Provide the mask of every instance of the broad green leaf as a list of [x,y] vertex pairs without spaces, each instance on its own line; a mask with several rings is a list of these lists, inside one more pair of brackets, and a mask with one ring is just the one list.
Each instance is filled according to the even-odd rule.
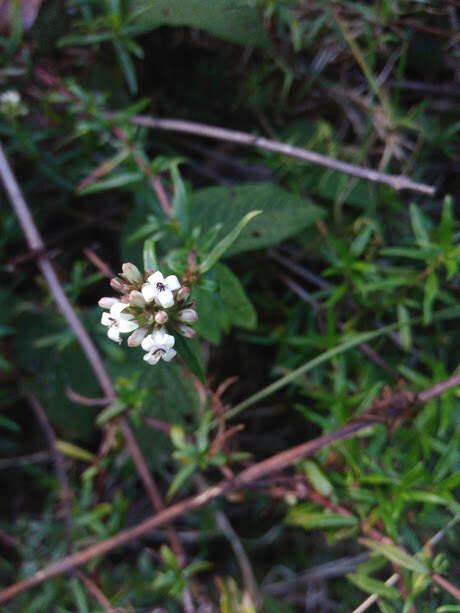
[[143,262],[145,271],[151,270],[156,271],[159,269],[157,258],[156,256],[155,243],[153,240],[149,239],[144,242],[143,255]]
[[421,574],[425,574],[429,573],[429,569],[424,562],[415,557],[408,554],[399,547],[378,542],[368,539],[363,539],[363,543],[370,549],[382,555],[394,563],[407,569]]
[[227,266],[219,262],[215,265],[216,280],[219,286],[219,294],[231,324],[248,329],[254,329],[257,325],[257,314],[242,285],[239,280]]
[[[35,342],[43,336],[57,335],[69,331],[66,323],[55,313],[53,307],[42,311],[38,314],[30,313],[16,321],[21,333],[14,337],[16,363],[23,372],[27,373],[28,385],[43,405],[51,422],[59,431],[59,435],[68,440],[88,441],[95,431],[94,419],[97,412],[97,408],[73,403],[69,400],[66,393],[67,387],[87,397],[99,397],[101,393],[93,372],[75,339],[61,349],[54,347],[36,347]],[[99,322],[101,310],[95,308],[94,314]]]
[[245,215],[255,210],[264,211],[254,219],[249,226],[244,229],[225,254],[229,256],[246,251],[258,249],[275,244],[299,232],[322,217],[323,211],[309,200],[293,194],[271,183],[259,183],[239,185],[230,187],[223,186],[204,188],[193,193],[191,203],[193,226],[199,226],[204,233],[219,223],[223,224],[217,238],[225,237]]
[[293,508],[288,512],[287,519],[288,523],[296,525],[308,530],[311,530],[319,528],[336,528],[348,526],[357,526],[359,522],[358,518],[350,515],[349,516],[331,512],[311,512],[310,506],[299,505]]
[[164,25],[177,26],[186,26],[197,29],[202,29],[217,37],[247,46],[269,46],[269,37],[263,25],[261,16],[255,6],[251,6],[246,0],[192,0],[157,0],[153,3],[149,0],[133,0],[130,4],[132,24],[142,24],[151,23],[153,28]]
[[364,591],[370,594],[373,594],[393,600],[400,598],[401,594],[397,588],[387,585],[383,582],[362,574],[353,573],[347,575],[347,578],[355,585]]
[[203,383],[205,382],[205,373],[202,365],[196,354],[191,347],[189,342],[182,336],[178,333],[174,333],[175,341],[174,348],[183,360],[192,373]]
[[215,264],[231,246],[236,240],[243,230],[251,220],[263,211],[254,210],[245,215],[231,231],[218,242],[202,262],[199,267],[201,274],[205,273],[212,268]]
[[214,344],[219,344],[222,330],[226,331],[230,326],[230,322],[222,300],[219,293],[207,291],[201,287],[195,286],[192,291],[192,297],[196,303],[196,309],[199,316],[197,322],[193,325],[199,335]]

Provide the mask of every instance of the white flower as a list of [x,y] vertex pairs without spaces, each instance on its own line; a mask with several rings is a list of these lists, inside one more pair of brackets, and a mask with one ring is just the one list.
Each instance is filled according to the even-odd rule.
[[15,90],[8,90],[0,94],[0,112],[9,117],[12,118],[27,114],[27,107],[23,103],[21,99],[20,94]]
[[15,90],[7,90],[0,95],[0,102],[5,104],[18,105],[21,100],[19,93]]
[[133,321],[133,315],[121,313],[129,304],[118,302],[111,306],[109,314],[106,312],[102,314],[101,323],[109,328],[107,332],[109,338],[115,342],[121,343],[120,333],[127,333],[136,330],[139,326],[138,322]]
[[142,293],[146,302],[152,302],[153,300],[163,308],[168,308],[174,305],[174,297],[172,292],[179,289],[181,287],[176,275],[170,275],[164,279],[161,272],[158,271],[148,277],[147,282],[142,288]]
[[176,355],[176,351],[172,348],[175,342],[174,336],[167,334],[163,327],[144,338],[140,346],[147,352],[143,359],[151,365],[157,364],[160,359],[169,362]]

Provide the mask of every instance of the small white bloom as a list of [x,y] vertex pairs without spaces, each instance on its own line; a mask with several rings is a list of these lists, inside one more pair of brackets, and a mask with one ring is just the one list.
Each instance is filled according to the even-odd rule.
[[170,275],[164,279],[162,272],[158,271],[148,277],[147,282],[142,288],[142,293],[146,302],[152,302],[153,300],[163,308],[168,308],[174,305],[174,296],[172,292],[179,289],[181,287],[176,275]]
[[140,346],[147,352],[143,359],[151,365],[157,364],[160,359],[162,359],[167,362],[174,358],[176,352],[172,347],[174,346],[175,340],[174,336],[167,334],[163,327],[144,338]]
[[120,333],[127,333],[136,330],[139,326],[138,322],[133,321],[133,315],[122,313],[122,312],[129,304],[118,302],[111,306],[109,313],[102,313],[101,324],[108,327],[107,333],[109,338],[115,342],[121,343]]
[[144,328],[139,328],[137,329],[128,337],[127,342],[128,346],[133,347],[139,346],[144,338],[147,336],[148,332],[148,327],[142,327]]
[[26,106],[22,102],[20,95],[16,90],[9,90],[0,94],[0,112],[9,117],[14,118],[22,115],[26,115],[28,111]]
[[131,306],[142,308],[144,307],[146,303],[142,293],[136,290],[134,290],[130,292],[129,297],[129,302]]

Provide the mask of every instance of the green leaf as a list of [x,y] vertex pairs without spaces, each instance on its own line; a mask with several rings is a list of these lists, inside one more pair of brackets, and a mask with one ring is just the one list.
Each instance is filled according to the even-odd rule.
[[424,288],[423,313],[423,321],[425,325],[431,323],[432,317],[432,306],[438,292],[439,287],[438,283],[438,279],[436,274],[433,270],[429,275]]
[[358,518],[351,516],[330,512],[311,512],[311,508],[310,505],[299,505],[293,508],[288,512],[287,519],[288,523],[296,525],[308,530],[311,530],[319,528],[335,528],[347,526],[355,526],[359,524]]
[[202,274],[211,269],[214,265],[231,246],[251,220],[262,212],[256,210],[250,212],[244,216],[232,230],[223,238],[215,246],[199,266],[200,271]]
[[192,373],[203,383],[205,382],[205,373],[202,365],[196,354],[190,346],[189,342],[182,336],[174,331],[175,343],[174,347]]
[[397,309],[398,320],[401,325],[400,330],[400,336],[402,341],[403,347],[406,351],[410,351],[412,344],[412,336],[410,322],[410,318],[409,313],[406,307],[402,304],[398,304]]
[[370,549],[384,556],[392,562],[409,570],[422,574],[429,574],[429,569],[424,562],[415,557],[408,554],[399,547],[378,542],[368,539],[363,539],[362,542]]
[[117,399],[107,407],[100,412],[96,418],[96,425],[101,426],[108,421],[121,414],[128,409],[125,403]]
[[263,210],[261,214],[251,222],[250,226],[245,228],[227,251],[226,256],[266,247],[277,243],[299,232],[314,223],[322,217],[323,211],[309,200],[293,194],[271,183],[242,184],[230,187],[223,186],[204,188],[193,193],[191,203],[193,224],[200,227],[204,233],[219,224],[223,224],[217,238],[225,237],[245,215],[254,210]]
[[168,500],[172,498],[177,491],[189,480],[198,467],[196,462],[192,461],[181,467],[181,468],[174,478],[169,488],[166,496]]
[[109,178],[91,184],[79,190],[78,193],[82,195],[89,194],[112,189],[124,187],[140,181],[143,177],[142,173],[138,171],[133,172],[125,172],[117,174]]
[[418,244],[421,246],[423,246],[429,243],[429,235],[427,227],[427,221],[417,205],[411,202],[410,207],[410,215],[412,227]]
[[257,325],[257,314],[242,285],[239,280],[227,266],[219,262],[215,265],[216,280],[219,286],[219,295],[227,312],[231,324],[247,329],[254,329]]
[[148,239],[144,242],[143,253],[143,260],[144,270],[147,271],[151,270],[156,271],[159,269],[156,253],[155,247],[155,243],[152,239]]
[[323,472],[314,461],[306,461],[302,462],[302,466],[308,478],[311,482],[317,491],[324,496],[330,496],[333,490],[333,488],[330,482],[326,477]]
[[353,241],[350,247],[350,251],[357,257],[361,255],[369,241],[372,235],[373,229],[372,225],[367,225]]
[[149,0],[134,0],[130,3],[132,24],[142,24],[151,23],[152,28],[164,25],[175,26],[186,26],[196,29],[204,30],[217,37],[247,46],[268,46],[270,41],[261,19],[258,9],[254,6],[250,6],[246,0],[220,0],[216,2],[212,0],[157,0],[153,3]]
[[66,441],[60,440],[56,440],[55,446],[59,451],[62,454],[71,458],[90,463],[94,462],[96,458],[93,454],[79,446],[73,444]]
[[383,582],[372,578],[366,575],[358,574],[353,573],[346,576],[352,583],[365,592],[387,598],[393,600],[400,598],[401,594],[397,588],[387,585]]

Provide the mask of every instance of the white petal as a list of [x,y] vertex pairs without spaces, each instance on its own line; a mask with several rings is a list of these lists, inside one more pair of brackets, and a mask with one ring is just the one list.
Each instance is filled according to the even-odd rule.
[[164,284],[164,279],[162,274],[160,271],[156,271],[156,272],[149,276],[147,280],[149,284],[150,283],[154,285],[159,282]]
[[178,289],[181,287],[178,279],[177,276],[173,275],[169,275],[169,276],[165,278],[165,284],[169,290],[173,291]]
[[165,338],[163,342],[163,346],[168,349],[168,350],[174,346],[175,342],[175,337],[171,335],[165,334]]
[[142,358],[146,361],[151,365],[153,365],[157,364],[161,356],[161,354],[154,355],[153,353],[148,353]]
[[139,327],[138,323],[134,321],[128,321],[121,319],[119,322],[119,330],[122,334],[123,333],[131,332],[135,330]]
[[121,342],[118,327],[111,325],[113,326],[110,326],[107,333],[110,340],[119,343]]
[[126,303],[118,302],[117,303],[113,305],[110,309],[110,313],[113,315],[117,316],[128,306]]
[[165,290],[157,292],[155,298],[156,302],[162,306],[164,308],[168,308],[174,305],[174,299],[173,295],[171,291],[167,289],[165,289]]
[[173,349],[169,349],[163,356],[163,360],[166,362],[168,362],[174,358],[177,352]]
[[147,283],[148,284],[144,284],[141,290],[143,296],[146,302],[152,302],[157,292],[153,284]]
[[102,312],[101,323],[102,325],[107,326],[111,326],[113,322],[113,319],[109,313],[105,312],[103,314]]
[[112,297],[103,297],[98,301],[98,305],[102,308],[106,309],[110,309],[113,305],[119,302],[118,298]]
[[155,344],[156,344],[152,335],[152,333],[144,338],[141,344],[142,349],[146,351],[150,351]]

